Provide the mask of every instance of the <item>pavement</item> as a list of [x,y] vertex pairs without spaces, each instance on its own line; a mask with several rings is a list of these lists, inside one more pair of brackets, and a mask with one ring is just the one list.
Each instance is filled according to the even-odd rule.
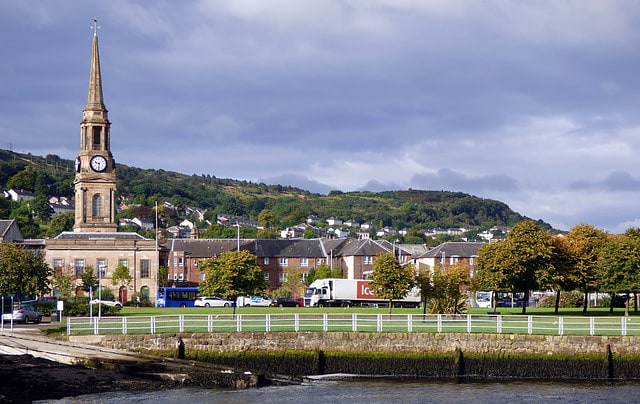
[[26,354],[66,364],[91,363],[105,363],[134,364],[139,365],[146,362],[150,363],[159,359],[131,352],[105,348],[99,346],[79,344],[47,337],[41,334],[40,327],[49,325],[15,324],[12,329],[9,324],[5,324],[0,331],[0,354],[11,355],[22,355]]

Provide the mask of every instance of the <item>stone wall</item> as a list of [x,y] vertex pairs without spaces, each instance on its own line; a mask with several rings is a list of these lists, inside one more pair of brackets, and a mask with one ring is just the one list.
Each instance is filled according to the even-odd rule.
[[[187,350],[196,350],[214,352],[266,351],[275,352],[290,350],[320,351],[329,352],[391,352],[404,353],[409,352],[452,353],[457,349],[467,354],[510,355],[607,355],[609,347],[612,354],[622,356],[640,354],[640,337],[574,336],[555,336],[492,334],[442,334],[420,333],[353,333],[349,332],[321,333],[302,332],[254,333],[219,333],[179,334]],[[70,336],[69,341],[97,345],[110,348],[139,351],[174,350],[178,334],[160,334],[158,335],[122,335]]]

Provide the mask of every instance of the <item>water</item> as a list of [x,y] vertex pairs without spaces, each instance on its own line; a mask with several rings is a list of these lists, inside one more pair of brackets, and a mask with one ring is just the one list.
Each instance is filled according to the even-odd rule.
[[294,386],[274,387],[246,390],[224,390],[189,388],[150,392],[125,392],[105,393],[58,400],[40,401],[40,403],[96,403],[121,404],[133,402],[140,403],[223,403],[227,404],[268,403],[286,404],[291,403],[347,403],[351,404],[368,403],[479,403],[521,404],[530,402],[547,403],[589,403],[636,402],[640,396],[640,383],[618,383],[614,384],[592,383],[564,383],[538,382],[463,383],[424,381],[400,381],[368,379],[352,379],[348,380],[321,380]]

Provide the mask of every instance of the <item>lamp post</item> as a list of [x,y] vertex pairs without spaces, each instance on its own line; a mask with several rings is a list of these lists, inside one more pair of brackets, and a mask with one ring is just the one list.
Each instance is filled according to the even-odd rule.
[[237,251],[240,251],[240,226],[238,222],[237,220],[235,225],[237,228]]
[[102,265],[101,264],[98,268],[99,285],[98,286],[98,318],[101,318],[102,295],[102,273],[104,266]]
[[159,272],[159,263],[158,240],[158,205],[156,200],[155,205],[155,279],[154,286],[155,290],[154,292],[155,296],[154,301],[155,299],[155,304],[154,304],[157,309],[158,305],[158,300],[159,278],[158,280]]

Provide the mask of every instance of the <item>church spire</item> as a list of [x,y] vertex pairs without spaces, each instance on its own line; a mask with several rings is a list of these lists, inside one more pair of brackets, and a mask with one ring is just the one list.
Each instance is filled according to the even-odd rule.
[[117,231],[115,212],[116,199],[115,197],[116,185],[115,163],[110,148],[110,123],[108,119],[108,112],[104,105],[98,48],[97,27],[97,20],[94,19],[93,29],[94,31],[88,97],[87,104],[83,111],[80,126],[80,150],[75,165],[76,174],[74,182],[75,195],[75,218],[74,231],[108,232]]
[[100,111],[107,111],[103,101],[102,83],[101,78],[97,31],[99,27],[95,18],[94,20],[93,29],[94,31],[91,63],[89,85],[87,105],[86,105],[85,110]]

